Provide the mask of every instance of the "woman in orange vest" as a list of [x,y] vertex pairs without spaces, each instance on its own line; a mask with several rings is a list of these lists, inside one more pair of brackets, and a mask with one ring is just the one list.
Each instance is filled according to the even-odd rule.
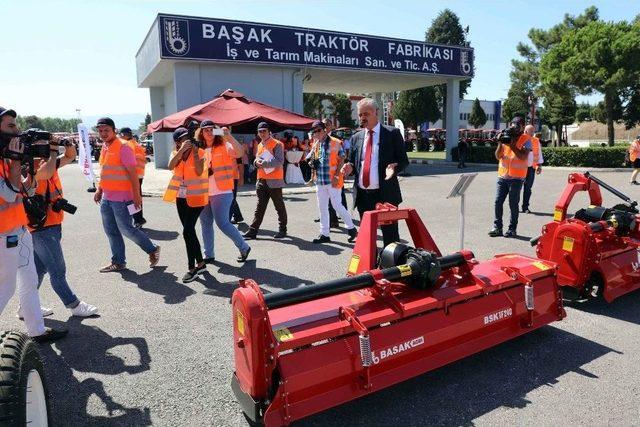
[[629,151],[629,157],[631,162],[634,169],[631,176],[630,184],[636,185],[640,184],[636,180],[637,175],[640,171],[640,135],[638,135],[635,140],[631,144]]
[[189,139],[189,134],[187,128],[181,127],[174,131],[173,136],[175,147],[169,163],[169,169],[173,169],[173,175],[164,195],[163,200],[176,203],[178,214],[183,227],[183,235],[187,250],[188,270],[181,280],[184,284],[196,279],[198,275],[206,271],[206,267],[202,255],[200,243],[196,234],[195,225],[204,207],[208,202],[208,181],[206,174],[204,150],[195,147]]
[[204,120],[196,132],[195,138],[204,145],[208,162],[209,188],[209,202],[204,208],[200,216],[206,263],[211,263],[215,260],[214,247],[214,232],[213,227],[214,221],[223,233],[231,239],[240,252],[237,261],[242,263],[246,260],[251,249],[237,229],[230,221],[230,210],[233,199],[234,178],[237,167],[236,159],[242,157],[244,149],[231,134],[227,128],[218,129],[211,120]]

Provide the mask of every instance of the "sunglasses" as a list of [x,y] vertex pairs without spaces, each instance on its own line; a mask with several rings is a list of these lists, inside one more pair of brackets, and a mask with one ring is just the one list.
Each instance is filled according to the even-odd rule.
[[312,131],[312,134],[320,133],[323,132],[323,129],[316,129]]
[[258,132],[259,133],[269,132],[269,130],[267,129],[259,129]]

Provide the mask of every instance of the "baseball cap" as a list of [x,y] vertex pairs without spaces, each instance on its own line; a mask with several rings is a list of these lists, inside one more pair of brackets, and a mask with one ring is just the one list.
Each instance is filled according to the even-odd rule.
[[257,128],[258,130],[267,129],[268,131],[269,127],[268,123],[263,121],[259,123]]
[[316,129],[318,128],[325,129],[326,127],[325,123],[324,123],[320,120],[315,120],[312,125],[312,129]]
[[102,126],[104,125],[109,126],[115,130],[115,124],[113,120],[111,118],[107,117],[103,117],[103,118],[98,119],[96,126],[97,127]]
[[215,125],[213,121],[208,119],[201,122],[200,127],[202,129],[207,128],[211,128],[215,127]]
[[126,135],[124,134],[132,135],[132,130],[128,127],[124,127],[120,129],[120,134]]
[[524,126],[524,121],[522,117],[518,116],[517,116],[512,119],[511,123],[515,125],[522,126],[520,127]]
[[9,115],[15,118],[17,117],[17,113],[14,110],[5,108],[0,106],[0,117],[7,115]]
[[173,138],[174,142],[176,142],[180,140],[183,137],[189,134],[187,129],[183,127],[178,127],[180,128],[175,129],[173,133]]

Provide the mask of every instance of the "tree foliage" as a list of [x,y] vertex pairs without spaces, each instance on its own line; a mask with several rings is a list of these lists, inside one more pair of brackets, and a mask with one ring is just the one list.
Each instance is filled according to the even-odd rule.
[[544,108],[542,111],[541,120],[547,124],[555,128],[557,134],[556,145],[562,145],[562,131],[564,126],[571,124],[575,121],[577,106],[575,99],[575,95],[571,89],[566,86],[562,87],[556,87],[552,90],[547,90],[544,94]]
[[344,94],[335,94],[331,100],[334,107],[334,114],[335,118],[339,124],[339,126],[348,127],[353,127],[355,123],[352,117],[352,103],[348,96]]
[[[444,9],[432,22],[425,34],[425,41],[429,43],[434,43],[458,46],[469,46],[470,44],[467,38],[468,29],[463,29],[458,16],[454,12],[449,9]],[[446,127],[446,85],[440,85],[436,87],[436,96],[439,104],[442,110],[443,127]],[[461,99],[466,94],[471,83],[471,79],[460,82],[459,94]]]
[[405,123],[416,128],[422,123],[427,122],[436,122],[440,117],[440,112],[436,96],[436,89],[433,87],[426,87],[417,89],[404,91],[400,93],[398,100],[394,104],[392,111],[393,117],[401,120]]
[[305,116],[318,118],[322,115],[323,109],[322,101],[330,98],[330,94],[318,93],[303,93],[303,108]]
[[47,117],[41,118],[34,115],[30,115],[28,116],[18,116],[16,120],[18,127],[22,130],[33,128],[41,129],[50,132],[65,132],[72,133],[77,132],[77,125],[82,121],[78,118],[64,119],[56,117]]
[[476,98],[473,103],[471,112],[468,121],[468,123],[472,125],[476,129],[484,125],[487,121],[487,116],[485,112],[482,107],[478,98]]
[[640,57],[640,24],[632,25],[626,22],[610,22],[594,21],[581,28],[567,32],[543,57],[540,66],[540,76],[544,85],[566,85],[582,94],[590,94],[598,92],[604,95],[604,108],[606,115],[609,145],[613,146],[614,140],[613,123],[617,115],[615,105],[623,99],[640,80],[640,62],[636,59]]
[[581,103],[577,105],[576,113],[575,118],[578,123],[594,119],[593,114],[593,107],[588,103]]

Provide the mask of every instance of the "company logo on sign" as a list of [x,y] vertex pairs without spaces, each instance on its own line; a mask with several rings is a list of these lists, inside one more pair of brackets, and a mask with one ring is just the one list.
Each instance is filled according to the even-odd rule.
[[507,308],[488,315],[484,316],[484,325],[487,325],[510,317],[513,315],[513,309],[511,308]]
[[164,40],[166,48],[173,54],[179,56],[183,56],[187,54],[189,50],[189,38],[188,21],[181,19],[164,19],[165,35],[165,40]]
[[423,336],[421,336],[382,350],[377,355],[375,351],[372,354],[372,360],[374,364],[378,364],[382,360],[394,355],[407,351],[419,346],[423,345],[425,341]]
[[461,64],[460,68],[463,74],[467,75],[471,74],[472,69],[471,65],[469,61],[469,52],[467,51],[462,50],[460,53],[460,60]]

